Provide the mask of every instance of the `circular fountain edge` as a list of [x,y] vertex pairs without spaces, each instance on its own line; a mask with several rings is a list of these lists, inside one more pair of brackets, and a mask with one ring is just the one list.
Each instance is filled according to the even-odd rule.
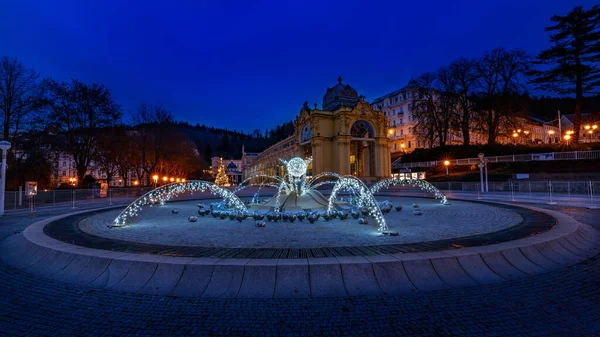
[[320,258],[285,259],[242,259],[203,257],[174,257],[103,250],[72,245],[47,236],[43,229],[47,224],[72,215],[90,212],[89,210],[50,218],[31,225],[21,233],[12,236],[0,243],[0,257],[9,265],[33,274],[81,286],[146,294],[201,297],[206,298],[263,298],[318,297],[367,295],[393,295],[490,283],[542,273],[578,263],[600,252],[600,232],[561,213],[529,206],[519,206],[553,216],[559,223],[552,230],[533,236],[492,245],[437,251],[369,256],[344,256]]

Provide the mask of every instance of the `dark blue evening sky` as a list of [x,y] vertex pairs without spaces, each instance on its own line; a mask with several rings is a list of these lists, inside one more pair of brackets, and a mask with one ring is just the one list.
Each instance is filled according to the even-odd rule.
[[140,102],[161,104],[170,109],[179,120],[247,131],[257,128],[264,129],[294,118],[305,100],[320,103],[327,87],[335,85],[338,75],[370,100],[405,85],[410,78],[439,67],[460,56],[479,56],[483,51],[499,46],[522,48],[533,54],[548,46],[548,35],[544,30],[553,14],[565,14],[576,5],[592,6],[596,0],[505,0],[353,1],[159,1],[5,0],[0,2],[0,55],[17,56],[26,66],[34,68],[44,76],[68,81],[71,77],[87,82],[103,83],[112,89],[115,98],[127,112],[134,110]]

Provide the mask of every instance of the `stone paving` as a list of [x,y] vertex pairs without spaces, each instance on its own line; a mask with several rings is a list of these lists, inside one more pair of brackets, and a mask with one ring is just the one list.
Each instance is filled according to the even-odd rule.
[[[0,334],[10,336],[123,336],[127,335],[150,336],[194,335],[207,336],[364,336],[431,335],[542,336],[552,335],[579,336],[596,336],[600,334],[600,261],[597,257],[574,266],[558,271],[496,284],[399,296],[360,297],[281,300],[238,299],[234,300],[210,300],[142,295],[107,291],[72,286],[32,276],[0,263]],[[39,214],[34,218],[26,216],[0,218],[0,240],[21,231],[29,224],[53,214],[48,212]],[[566,213],[578,214],[579,221],[598,227],[598,210],[564,209]]]
[[[325,221],[321,219],[312,225],[307,220],[291,223],[283,221],[267,222],[266,228],[256,228],[251,218],[241,221],[216,219],[211,216],[198,217],[198,221],[193,223],[187,220],[188,216],[197,214],[196,204],[203,201],[187,201],[170,203],[162,207],[146,207],[130,221],[130,225],[120,228],[107,228],[121,210],[114,210],[91,216],[78,224],[81,230],[88,233],[108,238],[135,242],[174,245],[234,248],[303,248],[395,244],[432,241],[495,232],[517,225],[523,220],[521,216],[512,210],[486,204],[456,201],[449,205],[442,205],[438,200],[412,197],[405,198],[379,197],[378,200],[388,200],[397,205],[403,205],[403,211],[393,211],[384,215],[390,230],[400,232],[399,236],[387,237],[379,235],[375,222],[372,217],[369,224],[361,225],[354,219]],[[419,216],[414,215],[412,205],[416,201],[424,214]],[[172,214],[172,209],[179,209],[179,214]]]

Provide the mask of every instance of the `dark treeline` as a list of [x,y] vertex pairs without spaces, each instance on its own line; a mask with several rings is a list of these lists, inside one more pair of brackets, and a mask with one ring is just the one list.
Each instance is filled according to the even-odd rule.
[[[559,111],[563,114],[574,114],[575,110],[575,98],[571,97],[561,97],[541,96],[539,97],[533,97],[528,100],[528,111],[530,116],[542,119],[547,121],[556,119]],[[582,100],[582,113],[592,113],[600,111],[600,94],[593,96],[584,96]]]
[[[587,10],[577,6],[565,16],[556,15],[551,18],[552,25],[545,28],[550,34],[551,46],[534,57],[519,49],[495,48],[475,58],[461,57],[434,71],[422,74],[409,84],[415,93],[413,110],[417,121],[414,132],[430,147],[438,146],[445,147],[449,134],[459,134],[466,149],[471,145],[470,135],[474,131],[486,135],[487,143],[491,145],[497,143],[499,137],[506,136],[506,131],[515,128],[516,117],[523,117],[528,114],[546,119],[554,119],[559,109],[564,113],[573,113],[573,133],[570,142],[579,143],[581,113],[598,107],[597,89],[600,85],[600,6],[596,5]],[[566,98],[531,98],[527,86],[561,95]]]
[[114,101],[110,89],[103,85],[95,83],[87,84],[74,79],[70,81],[57,81],[53,79],[42,79],[36,71],[25,66],[16,58],[3,57],[0,61],[0,110],[2,114],[2,138],[13,144],[8,153],[7,189],[15,189],[26,181],[38,181],[40,188],[52,188],[53,177],[61,176],[60,172],[75,171],[78,185],[85,186],[94,179],[87,174],[91,170],[105,178],[109,182],[118,177],[133,176],[142,183],[151,184],[153,175],[184,177],[191,179],[207,178],[203,171],[209,167],[211,156],[240,158],[243,145],[247,151],[259,151],[289,136],[294,131],[291,122],[271,129],[246,133],[201,125],[191,126],[186,122],[176,122],[170,110],[162,106],[143,103],[131,114],[131,123],[124,123],[122,108]]

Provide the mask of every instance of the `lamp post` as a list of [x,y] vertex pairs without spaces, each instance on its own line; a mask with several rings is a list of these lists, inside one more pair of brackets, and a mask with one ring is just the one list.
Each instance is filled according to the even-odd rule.
[[489,159],[485,158],[484,161],[485,180],[485,192],[489,192],[488,183],[488,170],[487,165],[489,161]]
[[0,141],[0,148],[2,151],[2,159],[0,171],[1,176],[0,183],[0,216],[4,216],[5,189],[6,177],[6,165],[7,151],[11,148],[11,144],[7,141]]
[[446,176],[448,176],[448,168],[450,164],[450,161],[449,160],[445,160],[444,163],[445,168],[446,172]]
[[478,164],[480,171],[480,188],[481,192],[484,192],[484,171],[483,173],[484,165],[484,153],[479,153],[478,156],[480,160],[480,163]]
[[153,174],[153,178],[152,176],[154,183],[154,188],[155,190],[157,186],[157,182],[159,178],[159,176],[155,174],[154,176]]

